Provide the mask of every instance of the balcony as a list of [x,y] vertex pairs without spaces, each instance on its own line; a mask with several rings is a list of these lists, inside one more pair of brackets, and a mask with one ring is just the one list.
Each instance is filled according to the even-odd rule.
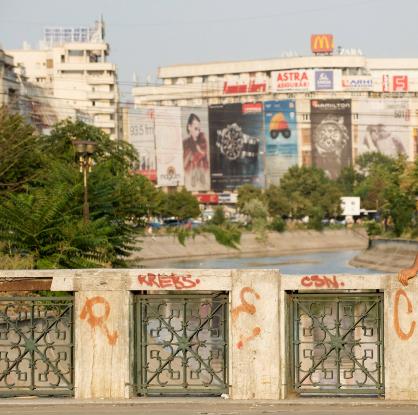
[[93,91],[87,93],[87,98],[90,100],[111,100],[115,99],[115,92],[113,91]]
[[96,119],[94,120],[94,124],[96,127],[103,128],[115,128],[116,126],[116,124],[114,120],[108,120]]
[[93,85],[113,84],[117,83],[116,82],[116,78],[113,76],[108,76],[102,75],[104,76],[88,76],[87,79],[87,83]]
[[56,69],[59,71],[97,71],[101,70],[106,71],[116,71],[116,65],[109,62],[82,62],[78,63],[58,63]]

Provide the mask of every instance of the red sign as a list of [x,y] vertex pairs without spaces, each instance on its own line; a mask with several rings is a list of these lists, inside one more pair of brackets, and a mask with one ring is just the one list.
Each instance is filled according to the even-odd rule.
[[385,92],[408,92],[408,76],[406,75],[383,75],[382,78],[382,91]]
[[258,113],[262,112],[263,108],[263,105],[260,101],[259,103],[244,103],[242,106],[242,111],[244,114],[247,113]]
[[313,34],[315,35],[311,35],[311,49],[312,53],[332,53],[334,48],[334,44],[333,35],[331,34]]
[[196,197],[199,203],[212,204],[218,204],[218,199],[219,201],[218,195],[214,193],[199,193],[201,194],[197,194]]
[[284,90],[306,91],[310,90],[311,86],[311,81],[312,71],[306,70],[290,70],[288,71],[274,71],[271,73],[272,85],[272,91],[274,92]]
[[226,81],[224,82],[223,93],[226,94],[236,94],[255,93],[266,92],[267,86],[266,81],[258,82],[252,80],[248,82],[234,83],[229,83]]
[[408,76],[404,75],[403,76],[397,75],[395,76],[393,76],[393,91],[396,92],[407,92],[408,90]]
[[131,174],[137,174],[142,175],[146,177],[151,181],[156,182],[157,180],[157,174],[156,170],[142,170],[138,169],[140,170],[130,170]]

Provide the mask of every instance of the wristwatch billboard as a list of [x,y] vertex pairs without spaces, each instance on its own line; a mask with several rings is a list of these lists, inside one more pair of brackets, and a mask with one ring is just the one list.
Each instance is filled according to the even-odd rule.
[[317,150],[320,154],[325,153],[333,153],[338,157],[349,140],[348,130],[344,124],[344,118],[332,115],[327,115],[316,128],[313,135],[313,140]]
[[220,150],[220,151],[227,159],[231,160],[246,159],[250,158],[255,159],[258,157],[259,145],[259,138],[250,136],[247,134],[243,133],[242,129],[237,123],[233,123],[220,130],[217,131],[217,136],[216,145]]

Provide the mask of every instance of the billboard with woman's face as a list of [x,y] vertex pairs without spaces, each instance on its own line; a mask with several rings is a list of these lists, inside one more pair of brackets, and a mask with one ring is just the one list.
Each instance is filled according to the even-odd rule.
[[343,99],[331,99],[329,100],[311,100],[311,131],[312,159],[313,165],[325,171],[329,178],[335,179],[338,177],[342,169],[351,165],[352,161],[351,117],[351,100]]
[[208,133],[208,113],[207,108],[199,107],[181,107],[181,126],[183,137],[183,156],[184,178],[184,184],[187,190],[192,191],[206,191],[210,190],[209,146]]
[[266,186],[273,185],[279,185],[280,179],[287,171],[291,167],[298,164],[298,145],[295,104],[295,100],[282,100],[278,101],[266,101],[264,104],[264,128],[266,147],[266,165],[265,169],[266,181]]
[[219,192],[226,190],[233,190],[244,184],[252,184],[258,186],[264,186],[264,181],[262,160],[263,140],[263,103],[235,104],[217,105],[209,107],[210,158],[211,162],[211,184],[212,190]]
[[359,138],[358,155],[368,152],[378,152],[391,157],[396,157],[401,154],[405,155],[412,160],[413,154],[410,126],[410,116],[409,101],[406,99],[369,99],[358,102],[358,122]]

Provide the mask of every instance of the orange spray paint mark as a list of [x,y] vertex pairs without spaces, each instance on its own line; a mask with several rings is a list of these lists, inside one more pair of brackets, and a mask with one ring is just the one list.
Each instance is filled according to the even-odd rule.
[[[253,316],[256,312],[256,308],[254,304],[248,302],[245,297],[248,292],[253,295],[255,299],[259,300],[260,296],[253,288],[249,287],[245,287],[240,291],[240,296],[241,304],[234,308],[231,313],[233,322],[237,320],[237,319],[241,313],[247,313]],[[261,331],[260,327],[257,326],[253,328],[251,335],[247,336],[240,335],[240,339],[236,346],[238,349],[242,349],[247,342],[251,340],[260,335]]]
[[[112,332],[111,334],[105,322],[109,318],[111,309],[109,302],[100,296],[95,296],[97,297],[87,298],[81,313],[79,317],[83,320],[87,319],[87,323],[94,329],[97,327],[105,334],[108,340],[108,343],[112,346],[116,344],[118,337],[117,331]],[[104,308],[104,314],[100,315],[96,315],[93,309],[93,307],[98,304],[103,304]]]
[[399,305],[400,297],[402,296],[406,299],[407,303],[407,314],[411,314],[413,310],[412,304],[404,289],[399,288],[395,294],[394,305],[394,327],[396,332],[398,336],[401,340],[408,340],[413,334],[415,330],[416,326],[416,321],[411,322],[409,331],[406,333],[401,329],[399,318]]

